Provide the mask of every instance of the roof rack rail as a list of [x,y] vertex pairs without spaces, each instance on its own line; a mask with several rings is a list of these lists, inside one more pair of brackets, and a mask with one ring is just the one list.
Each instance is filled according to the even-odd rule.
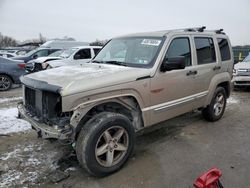
[[183,29],[184,31],[195,32],[203,32],[206,28],[206,26],[204,26],[200,27],[190,28]]
[[224,34],[225,36],[225,32],[222,31],[225,29],[220,29],[216,30],[206,30],[209,32],[215,32],[217,34]]
[[218,29],[220,30],[215,30],[215,33],[218,34],[225,34],[223,31],[223,29]]

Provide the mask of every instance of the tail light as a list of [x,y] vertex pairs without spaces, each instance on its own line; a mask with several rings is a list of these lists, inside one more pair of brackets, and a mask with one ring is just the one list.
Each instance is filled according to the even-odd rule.
[[20,63],[19,65],[18,63],[18,67],[21,69],[25,69],[26,65],[25,63]]

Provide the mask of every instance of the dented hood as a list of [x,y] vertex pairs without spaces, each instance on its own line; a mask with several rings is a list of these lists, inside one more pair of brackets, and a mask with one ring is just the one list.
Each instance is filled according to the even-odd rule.
[[43,90],[58,92],[63,96],[69,95],[81,92],[92,90],[115,85],[133,81],[141,77],[150,76],[150,69],[140,68],[136,68],[114,65],[106,64],[87,63],[77,66],[65,66],[35,73],[22,77],[21,80],[23,84],[31,87]]

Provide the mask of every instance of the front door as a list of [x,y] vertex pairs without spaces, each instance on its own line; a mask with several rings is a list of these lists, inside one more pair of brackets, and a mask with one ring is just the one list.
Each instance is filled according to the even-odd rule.
[[189,111],[193,109],[193,101],[196,94],[194,82],[194,78],[197,73],[192,63],[193,56],[190,39],[192,39],[188,36],[180,36],[174,37],[170,40],[170,44],[165,55],[166,59],[173,57],[181,56],[185,57],[185,61],[186,65],[185,69],[174,70],[163,72],[158,70],[155,76],[151,80],[151,89],[150,93],[152,106],[145,109],[151,111],[151,124],[154,124],[158,122],[163,121],[170,118]]

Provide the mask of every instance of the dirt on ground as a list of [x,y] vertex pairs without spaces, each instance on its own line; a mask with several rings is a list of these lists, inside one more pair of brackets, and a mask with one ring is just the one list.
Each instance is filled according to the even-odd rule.
[[79,166],[72,145],[63,145],[57,141],[39,139],[36,134],[25,121],[17,119],[16,105],[22,98],[22,92],[21,88],[17,88],[10,91],[0,93],[0,187],[40,187],[77,188],[87,187],[100,188],[133,187],[137,188],[142,187],[155,187],[159,188],[164,187],[174,187],[178,188],[187,187],[193,187],[193,183],[199,175],[213,167],[217,167],[222,170],[222,183],[226,188],[247,187],[250,183],[250,118],[249,114],[250,110],[250,90],[241,90],[233,92],[227,103],[227,107],[224,115],[222,119],[213,123],[205,121],[199,111],[189,113],[146,129],[142,132],[138,133],[136,146],[134,154],[121,170],[105,178],[96,178],[89,175]]

